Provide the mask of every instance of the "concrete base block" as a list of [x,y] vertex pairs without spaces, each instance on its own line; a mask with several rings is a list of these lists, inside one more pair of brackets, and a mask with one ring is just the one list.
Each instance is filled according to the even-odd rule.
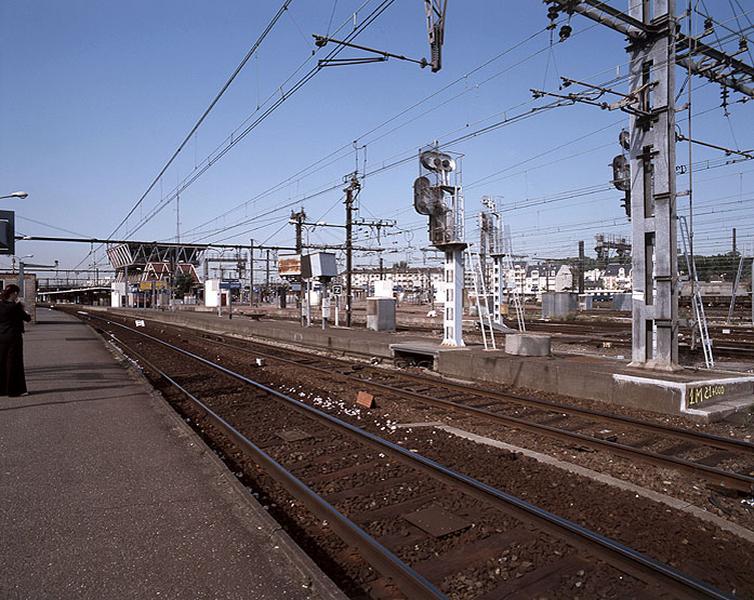
[[367,300],[367,329],[375,331],[395,331],[396,327],[396,308],[394,298],[369,297]]
[[520,356],[549,356],[551,353],[551,337],[544,335],[527,334],[510,334],[505,336],[505,353]]
[[633,305],[632,293],[617,293],[613,296],[612,307],[613,310],[622,311],[626,311],[631,312]]
[[578,294],[567,292],[544,292],[542,295],[542,319],[564,319],[577,313],[578,307]]
[[739,412],[749,411],[754,404],[754,376],[736,376],[730,373],[719,372],[719,378],[690,378],[684,381],[667,380],[660,375],[654,377],[629,375],[624,373],[615,373],[612,377],[617,384],[619,397],[627,400],[632,397],[653,399],[653,405],[657,404],[657,399],[663,398],[663,405],[659,407],[663,412],[679,413],[704,422],[718,421]]

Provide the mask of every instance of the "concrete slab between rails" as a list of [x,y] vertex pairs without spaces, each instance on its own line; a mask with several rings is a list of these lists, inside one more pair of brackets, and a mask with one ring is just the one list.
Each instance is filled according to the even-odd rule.
[[539,334],[516,333],[505,335],[505,353],[520,356],[540,356],[542,357],[551,355],[551,336]]
[[736,413],[749,410],[754,404],[754,377],[728,373],[711,371],[705,373],[706,376],[683,381],[618,373],[614,374],[613,378],[626,394],[670,395],[678,404],[680,413],[699,421],[710,422],[727,418]]
[[395,347],[412,350],[433,361],[434,370],[443,376],[466,381],[508,385],[548,393],[615,404],[662,413],[685,416],[692,420],[713,421],[729,417],[736,412],[743,414],[754,404],[754,377],[733,372],[686,369],[673,373],[663,373],[627,367],[628,361],[605,357],[570,354],[555,354],[548,356],[514,356],[499,350],[485,350],[479,346],[442,349],[437,338],[369,331],[359,328],[302,328],[299,323],[288,321],[256,321],[246,318],[219,317],[213,313],[186,311],[86,308],[92,311],[110,311],[114,314],[177,325],[219,334],[281,343],[323,351],[392,359]]
[[0,558],[4,573],[0,581],[0,597],[5,599],[36,598],[241,598],[308,600],[319,598],[342,600],[345,596],[296,545],[205,444],[153,389],[117,360],[91,328],[70,315],[39,308],[39,322],[24,335],[29,397],[0,399]]
[[437,371],[446,376],[459,379],[503,384],[583,399],[594,400],[663,413],[686,416],[694,420],[713,421],[728,418],[733,412],[749,410],[754,403],[754,378],[731,372],[684,369],[675,373],[656,373],[628,367],[627,361],[601,357],[565,354],[556,354],[548,357],[512,356],[500,351],[487,351],[474,348],[469,353],[450,356],[439,354],[436,359]]
[[631,492],[642,497],[692,515],[750,542],[754,543],[754,532],[737,524],[689,503],[665,494],[660,493],[602,473],[528,449],[476,434],[438,422],[427,422],[425,423],[409,423],[397,425],[401,428],[433,427],[467,440],[515,453],[519,453],[537,461],[598,482],[623,490]]
[[437,369],[437,358],[442,353],[449,352],[456,353],[466,351],[470,349],[466,347],[451,347],[443,346],[439,343],[430,341],[412,341],[414,342],[394,343],[389,345],[393,359],[420,360],[431,360],[433,365],[433,369]]

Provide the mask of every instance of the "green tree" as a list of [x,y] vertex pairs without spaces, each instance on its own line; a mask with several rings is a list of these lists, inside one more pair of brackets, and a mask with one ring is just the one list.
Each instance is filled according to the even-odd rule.
[[177,298],[181,299],[190,294],[195,283],[193,277],[186,273],[177,273],[175,280],[175,293]]

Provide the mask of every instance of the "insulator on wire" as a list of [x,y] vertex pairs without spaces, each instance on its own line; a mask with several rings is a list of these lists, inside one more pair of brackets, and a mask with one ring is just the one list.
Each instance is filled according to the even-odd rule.
[[729,91],[727,86],[721,86],[721,90],[720,94],[721,98],[721,106],[724,110],[725,115],[728,116],[728,109]]
[[706,17],[704,21],[704,33],[706,34],[710,33],[713,29],[714,25],[713,19],[710,17]]
[[556,26],[556,22],[559,16],[559,11],[557,7],[553,5],[549,5],[547,15],[550,22],[547,29],[553,30]]
[[747,52],[748,50],[748,41],[746,37],[742,36],[739,41],[739,51],[742,52]]
[[563,42],[569,38],[572,32],[572,27],[568,24],[564,24],[561,28],[559,32],[560,42]]

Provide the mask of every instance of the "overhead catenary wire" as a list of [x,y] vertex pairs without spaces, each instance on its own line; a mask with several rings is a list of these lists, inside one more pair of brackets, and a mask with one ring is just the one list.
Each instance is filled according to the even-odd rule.
[[[312,163],[292,176],[283,181],[272,188],[274,190],[296,178],[326,160],[345,150],[350,150],[354,143],[362,142],[367,137],[458,84],[467,80],[471,76],[542,34],[546,30],[542,29],[528,36],[510,47],[490,58],[433,92],[419,100],[368,130],[358,135],[350,142],[344,144],[324,157]],[[213,220],[226,216],[268,193],[265,191],[251,199],[234,207],[194,228],[196,230],[208,224]],[[468,89],[461,93],[468,93]],[[533,56],[529,55],[527,59]],[[372,142],[376,140],[368,140]]]
[[[283,185],[302,175],[311,168],[316,166],[345,150],[350,150],[354,144],[360,142],[370,135],[459,83],[468,81],[469,77],[545,32],[547,28],[543,28],[526,37],[515,44],[483,62],[452,81],[372,128],[356,137],[354,142],[344,144],[326,156],[301,170],[296,174],[270,188],[248,201],[241,203],[219,215],[193,228],[189,232],[195,232],[202,227],[239,209],[247,206],[279,188]],[[475,85],[472,89],[477,89],[512,69],[520,66],[548,49],[544,47],[529,54],[522,59],[489,76]],[[425,116],[437,108],[457,99],[470,92],[472,88],[467,88],[458,94],[409,121],[410,123],[417,118]],[[369,144],[381,139],[408,124],[404,123],[376,138],[368,139]],[[574,33],[571,37],[575,37],[597,26],[590,25]],[[324,164],[325,167],[345,157],[341,157]],[[508,111],[532,102],[529,101],[508,109]],[[495,116],[499,115],[501,111],[496,111]],[[468,128],[469,124],[464,127]]]
[[[451,84],[449,84],[437,92],[432,94],[428,96],[423,100],[413,105],[407,109],[405,110],[408,110],[414,106],[415,106],[421,103],[425,100],[432,97],[441,91],[447,88],[455,82],[451,82]],[[372,130],[373,131],[377,129],[387,123],[393,120],[402,114],[403,113],[399,113],[399,114],[384,122],[376,128]],[[238,207],[234,207],[234,208],[229,210],[222,214],[226,215],[238,209]],[[626,74],[625,76],[618,78],[614,79],[613,81],[621,80],[625,80],[628,76]],[[350,146],[347,144],[343,146],[338,150],[333,153],[334,154],[340,150],[348,148]],[[542,33],[540,32],[535,32],[537,33],[533,34],[526,40],[530,39],[535,36],[539,33]],[[362,134],[362,135],[359,139],[363,139],[363,136],[368,134]],[[537,54],[543,50],[541,50],[533,54]],[[487,64],[492,60],[494,60],[494,58],[486,63],[485,63],[486,64]],[[462,77],[455,81],[458,81],[464,77]],[[220,231],[224,230],[222,228],[218,230]],[[530,55],[527,59],[531,57],[533,55]],[[383,136],[379,136],[383,138],[385,134],[384,133]],[[475,69],[476,70],[481,67],[481,66]],[[371,131],[370,132],[367,133],[371,133]]]
[[[160,213],[172,200],[178,194],[182,192],[198,179],[276,110],[281,105],[303,87],[323,69],[319,62],[287,90],[281,90],[279,98],[274,102],[255,119],[221,151],[217,155],[212,162],[207,163],[203,167],[191,174],[186,181],[155,208],[136,226],[129,231],[128,236],[136,233]],[[380,16],[396,0],[383,0],[380,5],[349,33],[345,41],[353,39]],[[336,47],[327,54],[323,60],[328,60],[338,55],[346,46],[336,43]]]
[[[298,202],[298,200],[296,200],[292,202],[294,203],[294,204]],[[709,109],[712,110],[714,109]],[[412,159],[414,158],[413,156]],[[227,239],[229,238],[224,238]]]
[[293,0],[285,0],[234,70],[192,127],[164,165],[153,179],[144,192],[122,220],[107,237],[113,237],[120,228],[137,209],[168,169],[228,89],[249,60],[252,57],[286,11]]
[[[155,216],[191,183],[197,179],[205,172],[288,98],[300,88],[320,70],[318,66],[310,71],[266,110],[251,124],[244,129],[241,134],[217,155],[214,159],[195,171],[191,176],[188,183],[178,188],[161,201],[158,207],[141,220],[139,225],[128,232],[127,236],[133,235]],[[247,55],[210,106],[187,136],[168,162],[128,214],[114,230],[117,231],[141,204],[188,141],[214,105],[259,46],[264,39],[287,9],[292,0],[286,0]],[[365,20],[350,33],[347,39],[352,39],[388,8],[396,0],[383,0],[379,6],[365,18]],[[332,50],[327,56],[335,56],[343,49],[342,45]],[[85,261],[92,252],[91,251],[81,262]]]

